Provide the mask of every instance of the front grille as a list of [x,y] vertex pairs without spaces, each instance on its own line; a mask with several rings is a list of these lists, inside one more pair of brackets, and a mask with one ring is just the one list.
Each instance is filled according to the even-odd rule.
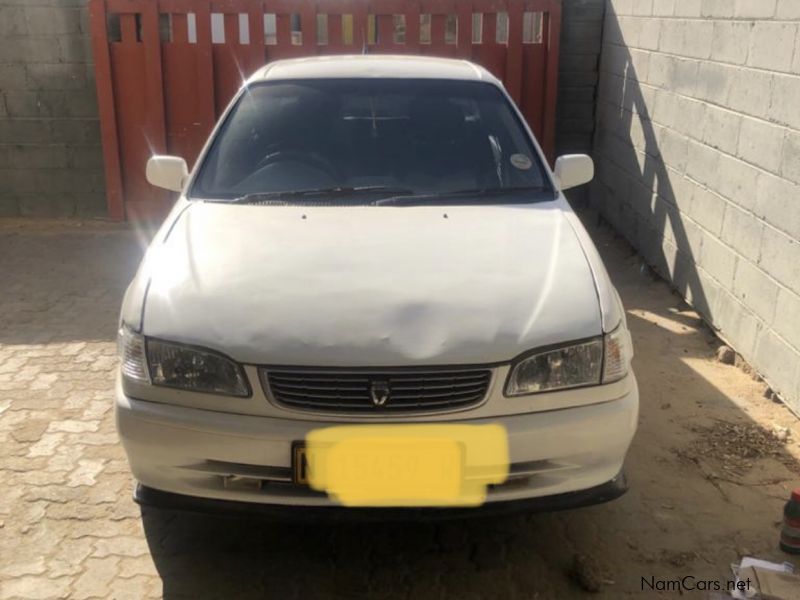
[[273,399],[280,404],[298,409],[345,412],[384,413],[434,411],[439,411],[469,406],[481,402],[486,395],[491,378],[491,371],[487,369],[371,370],[330,369],[320,370],[297,369],[293,370],[282,370],[261,369],[261,377]]

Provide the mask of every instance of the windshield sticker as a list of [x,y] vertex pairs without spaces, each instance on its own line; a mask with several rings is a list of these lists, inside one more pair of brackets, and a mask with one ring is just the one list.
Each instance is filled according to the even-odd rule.
[[532,162],[530,158],[526,155],[517,153],[510,156],[509,160],[514,167],[521,170],[529,170],[532,166]]

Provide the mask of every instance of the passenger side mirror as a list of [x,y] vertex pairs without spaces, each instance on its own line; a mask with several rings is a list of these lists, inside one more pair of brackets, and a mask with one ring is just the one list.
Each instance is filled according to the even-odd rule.
[[592,158],[584,154],[570,154],[561,156],[556,160],[554,172],[558,185],[562,191],[590,182],[593,178],[594,174],[594,166]]
[[146,179],[152,185],[174,191],[180,192],[188,176],[188,169],[186,161],[182,157],[163,155],[154,155],[148,161],[146,167]]

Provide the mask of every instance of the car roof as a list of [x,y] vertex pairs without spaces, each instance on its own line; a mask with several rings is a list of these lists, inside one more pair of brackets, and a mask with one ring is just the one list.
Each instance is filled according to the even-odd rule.
[[397,55],[336,55],[280,60],[271,63],[261,68],[249,79],[250,83],[258,81],[275,80],[337,78],[383,78],[438,79],[473,81],[486,81],[500,85],[499,81],[484,68],[469,61],[425,56]]

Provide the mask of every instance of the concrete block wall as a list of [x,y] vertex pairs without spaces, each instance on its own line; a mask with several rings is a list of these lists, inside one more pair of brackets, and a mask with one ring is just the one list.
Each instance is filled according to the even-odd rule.
[[786,402],[800,411],[800,0],[607,0],[600,71],[594,153],[598,172],[591,199],[608,219],[766,379]]
[[[562,22],[559,67],[556,150],[556,154],[579,153],[591,153],[593,142],[598,71],[601,46],[605,0],[562,0]],[[582,206],[588,202],[588,189],[584,185],[569,192],[570,201],[576,206]]]
[[102,157],[86,6],[86,0],[0,0],[0,216],[104,216],[106,212]]

